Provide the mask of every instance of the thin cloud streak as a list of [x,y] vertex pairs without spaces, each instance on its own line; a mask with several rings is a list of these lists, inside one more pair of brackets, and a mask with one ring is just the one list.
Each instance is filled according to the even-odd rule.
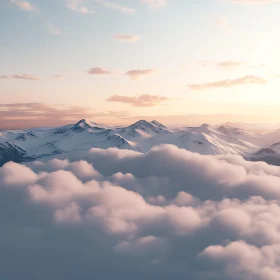
[[134,96],[127,96],[115,95],[111,96],[107,99],[106,100],[110,102],[116,102],[125,103],[135,107],[151,107],[156,106],[165,101],[171,100],[172,99],[162,96],[156,95],[142,94],[144,95]]
[[96,3],[104,7],[112,9],[125,14],[133,14],[137,11],[133,8],[132,8],[116,4],[112,2],[101,0],[95,0]]
[[155,7],[161,7],[167,4],[168,0],[142,0],[143,3],[148,5],[149,6],[154,8]]
[[136,69],[128,71],[125,75],[129,76],[132,79],[137,79],[142,76],[151,74],[155,72],[155,69],[145,69],[141,70],[139,69]]
[[219,68],[226,69],[230,69],[239,67],[246,66],[246,63],[238,61],[228,60],[229,61],[225,61],[217,63],[217,65]]
[[15,74],[17,75],[13,75],[12,78],[16,79],[31,80],[35,81],[40,80],[40,77],[31,75],[29,74]]
[[117,35],[112,36],[116,39],[120,41],[132,43],[136,42],[140,40],[140,36],[134,35],[119,34],[115,34]]
[[263,78],[258,76],[248,75],[237,79],[229,79],[216,82],[209,83],[203,84],[190,84],[189,87],[192,90],[203,90],[217,88],[227,88],[239,85],[260,84],[258,85],[266,84],[268,81]]
[[216,67],[220,69],[221,70],[226,70],[238,68],[243,67],[256,68],[260,66],[261,65],[251,65],[246,62],[241,61],[229,60],[222,61],[218,62],[207,60],[203,60],[199,61],[199,66],[202,67],[206,68],[207,67]]
[[77,121],[79,119],[87,118],[90,119],[98,119],[98,121],[110,121],[116,118],[120,120],[129,118],[128,112],[122,111],[106,111],[100,112],[90,108],[78,106],[59,105],[55,106],[50,105],[42,103],[11,103],[9,104],[0,104],[0,118],[1,120],[0,129],[12,129],[29,128],[43,126],[55,126],[67,124]]
[[279,0],[231,0],[232,3],[241,4],[269,4],[277,2],[279,2]]

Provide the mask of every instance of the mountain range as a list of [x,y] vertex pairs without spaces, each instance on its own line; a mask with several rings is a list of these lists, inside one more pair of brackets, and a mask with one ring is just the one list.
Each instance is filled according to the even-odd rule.
[[176,146],[196,153],[208,155],[235,154],[241,155],[245,158],[251,160],[261,160],[275,164],[280,164],[280,129],[269,133],[255,133],[227,124],[219,126],[213,126],[206,124],[196,127],[190,127],[172,128],[164,125],[154,120],[150,122],[142,120],[127,126],[110,126],[87,121],[83,119],[76,123],[58,127],[41,128],[37,128],[25,130],[6,130],[0,132],[0,166],[9,161],[24,162],[39,159],[47,159],[51,157],[73,153],[87,151],[94,147],[105,149],[111,147],[133,150],[141,152],[145,152],[156,146],[163,144],[171,144]]

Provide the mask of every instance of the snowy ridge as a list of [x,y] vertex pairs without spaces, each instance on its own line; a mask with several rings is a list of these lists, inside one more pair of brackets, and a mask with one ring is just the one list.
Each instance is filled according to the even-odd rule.
[[252,157],[257,159],[268,156],[276,156],[280,155],[280,130],[264,134],[256,133],[252,133],[243,129],[225,125],[216,127],[206,124],[196,127],[185,127],[178,129],[172,129],[156,121],[156,120],[149,122],[145,120],[140,120],[128,126],[117,126],[115,127],[99,124],[82,119],[76,123],[54,128],[40,128],[18,131],[2,131],[0,134],[0,163],[1,165],[10,160],[17,161],[22,161],[54,156],[55,155],[87,151],[93,147],[101,148],[105,149],[111,147],[133,150],[141,152],[145,152],[156,146],[163,144],[169,144],[201,154],[208,154],[212,155],[221,154],[238,154],[248,158]]

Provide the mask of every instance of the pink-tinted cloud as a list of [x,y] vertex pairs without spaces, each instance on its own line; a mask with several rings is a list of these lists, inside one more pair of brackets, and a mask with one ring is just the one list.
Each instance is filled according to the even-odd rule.
[[30,80],[37,81],[35,80],[40,80],[40,77],[28,74],[15,74],[17,75],[13,75],[12,78],[17,79]]
[[220,15],[217,15],[215,19],[217,25],[223,27],[228,27],[229,22],[228,17]]
[[151,7],[159,7],[163,6],[167,4],[168,0],[143,0],[141,1]]
[[110,74],[112,73],[108,70],[100,67],[93,67],[95,68],[91,68],[88,73],[92,75],[101,75]]
[[21,0],[10,0],[10,2],[14,4],[19,8],[24,11],[30,12],[34,12],[38,10],[37,9],[34,5],[27,1]]
[[67,0],[67,6],[70,10],[83,14],[91,14],[95,13],[94,10],[88,8],[83,5],[83,3],[86,1],[82,0]]
[[144,95],[134,96],[124,96],[116,95],[110,96],[107,100],[107,101],[112,102],[119,102],[129,104],[132,106],[139,107],[150,107],[155,106],[165,101],[167,101],[171,99],[163,96],[155,95],[142,94]]
[[271,4],[269,3],[279,2],[279,0],[230,0],[234,3],[247,4]]
[[97,119],[100,121],[106,121],[114,119],[128,119],[128,113],[123,111],[97,111],[91,108],[76,106],[69,106],[65,105],[55,106],[50,105],[41,103],[12,103],[8,104],[0,104],[0,129],[11,129],[26,128],[42,126],[50,126],[68,124],[82,118]]
[[140,36],[134,35],[118,34],[117,34],[113,36],[115,37],[114,38],[120,41],[129,42],[136,42],[140,40]]
[[35,81],[40,80],[40,77],[28,74],[17,74],[13,75],[2,75],[1,74],[0,79],[7,79],[11,78],[16,79],[31,80]]
[[230,69],[238,67],[246,66],[246,63],[238,61],[230,60],[226,61],[224,61],[217,63],[217,66],[222,69]]
[[137,79],[142,76],[151,74],[156,71],[154,70],[156,69],[144,69],[142,70],[138,69],[134,69],[136,70],[131,70],[126,73],[125,75],[126,75],[133,79]]
[[190,89],[195,90],[203,90],[215,88],[226,88],[235,86],[239,85],[243,85],[256,84],[262,85],[267,83],[267,80],[263,78],[258,76],[249,75],[236,79],[232,79],[224,80],[216,82],[209,83],[203,84],[190,84],[189,87]]
[[266,66],[266,64],[251,64],[247,62],[235,60],[228,60],[217,62],[209,60],[202,60],[200,61],[199,62],[199,66],[202,67],[206,68],[207,67],[217,67],[221,70],[227,70],[234,69],[242,67],[253,68],[262,68]]
[[128,7],[117,4],[113,2],[102,0],[95,0],[95,2],[107,8],[109,8],[120,12],[126,14],[134,14],[136,9]]

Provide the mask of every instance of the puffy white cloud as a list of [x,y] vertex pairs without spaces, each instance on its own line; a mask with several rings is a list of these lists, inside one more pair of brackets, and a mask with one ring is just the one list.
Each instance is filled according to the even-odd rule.
[[[42,280],[54,278],[65,279],[90,279],[94,277],[104,280],[113,278],[154,279],[160,277],[166,280],[175,275],[180,279],[217,280],[278,280],[280,271],[279,255],[280,251],[280,167],[272,166],[265,163],[249,162],[238,156],[202,156],[168,145],[153,148],[146,154],[112,148],[104,150],[94,148],[86,155],[73,155],[72,159],[54,159],[46,162],[37,161],[23,165],[12,163],[5,164],[0,170],[0,216],[2,227],[0,260],[3,265],[0,274],[2,278],[16,279],[28,275],[32,279],[39,275]],[[110,262],[110,271],[104,269]],[[18,269],[10,269],[10,263]]]

